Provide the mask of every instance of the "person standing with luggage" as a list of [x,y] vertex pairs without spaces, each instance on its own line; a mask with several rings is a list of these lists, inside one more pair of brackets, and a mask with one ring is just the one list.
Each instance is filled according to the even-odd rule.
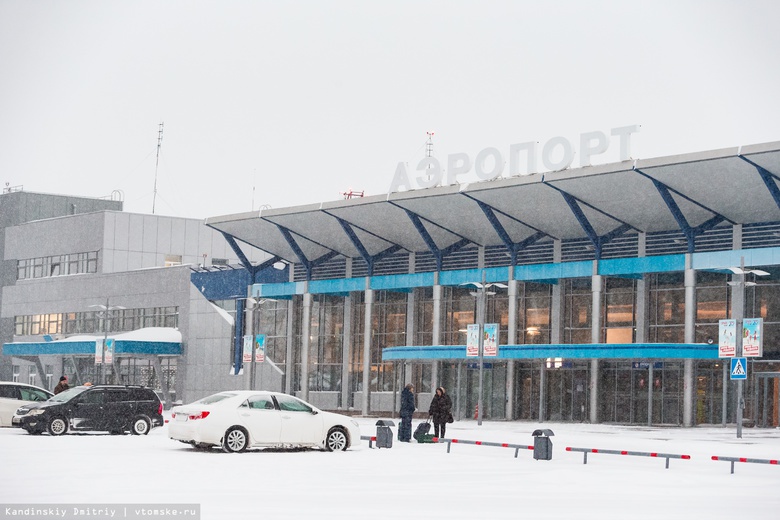
[[452,402],[450,398],[443,387],[437,388],[429,409],[429,414],[432,418],[434,426],[434,436],[440,438],[445,438],[446,424],[453,421],[452,416]]
[[410,383],[405,386],[401,393],[401,398],[400,413],[401,421],[398,432],[398,439],[402,442],[410,442],[412,433],[412,417],[416,408],[414,394],[413,395],[414,386]]

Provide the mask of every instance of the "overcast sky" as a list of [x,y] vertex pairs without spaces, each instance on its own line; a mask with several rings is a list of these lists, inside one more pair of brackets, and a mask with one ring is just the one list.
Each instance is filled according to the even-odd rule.
[[[631,157],[648,158],[780,140],[780,2],[774,1],[461,1],[142,1],[54,1],[0,0],[0,185],[21,186],[27,191],[98,197],[120,190],[128,211],[198,218],[337,200],[350,188],[370,195],[387,193],[399,162],[407,162],[412,173],[425,154],[426,132],[434,132],[434,155],[445,163],[449,154],[464,152],[473,158],[487,146],[508,154],[510,144],[566,137],[577,149],[581,133],[637,124],[642,130],[632,137]],[[614,139],[607,152],[592,159],[593,165],[618,160]],[[159,167],[156,163],[158,127],[165,122]]]

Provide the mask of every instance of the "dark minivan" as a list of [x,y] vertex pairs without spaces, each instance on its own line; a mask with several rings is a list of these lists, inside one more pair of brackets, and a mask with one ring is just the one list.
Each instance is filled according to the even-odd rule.
[[162,403],[152,389],[139,386],[98,385],[74,387],[53,396],[47,401],[25,405],[18,409],[12,420],[12,425],[25,429],[28,433],[37,434],[47,431],[51,435],[63,435],[70,429],[74,431],[105,431],[117,434],[122,434],[128,431],[136,435],[146,435],[152,428],[163,426]]

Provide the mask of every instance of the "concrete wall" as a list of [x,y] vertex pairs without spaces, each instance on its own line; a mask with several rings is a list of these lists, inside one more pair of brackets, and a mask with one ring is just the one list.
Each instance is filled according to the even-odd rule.
[[243,389],[247,387],[246,377],[230,375],[232,364],[231,354],[233,327],[233,320],[205,298],[194,286],[190,285],[189,294],[190,301],[189,332],[183,357],[179,362],[177,373],[177,397],[185,403],[193,401],[222,390]]

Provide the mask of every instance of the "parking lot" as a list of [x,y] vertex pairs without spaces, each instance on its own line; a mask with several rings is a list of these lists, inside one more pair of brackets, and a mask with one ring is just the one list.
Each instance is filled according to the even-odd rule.
[[[453,443],[449,455],[445,444],[394,443],[392,449],[369,449],[367,442],[345,452],[255,450],[241,454],[227,454],[217,450],[201,452],[166,437],[166,427],[154,429],[148,436],[89,434],[71,434],[59,437],[29,435],[18,429],[0,428],[0,503],[66,504],[112,504],[119,503],[200,504],[203,519],[240,518],[334,518],[346,514],[363,518],[435,517],[456,518],[688,518],[692,517],[727,518],[738,515],[758,519],[776,519],[780,498],[774,490],[780,483],[780,466],[740,463],[732,476],[728,463],[711,461],[711,455],[774,458],[780,457],[780,430],[745,429],[743,439],[736,439],[732,428],[651,428],[547,423],[541,426],[554,431],[552,461],[533,460],[533,450],[520,450],[516,459],[513,449]],[[532,431],[541,425],[528,423],[500,423],[465,421],[450,425],[450,438],[533,445]],[[592,454],[585,466],[581,453],[566,452],[565,446],[592,448],[683,453],[691,456],[691,460],[672,460],[669,469],[657,458]],[[362,434],[373,435],[375,419],[360,418]]]

